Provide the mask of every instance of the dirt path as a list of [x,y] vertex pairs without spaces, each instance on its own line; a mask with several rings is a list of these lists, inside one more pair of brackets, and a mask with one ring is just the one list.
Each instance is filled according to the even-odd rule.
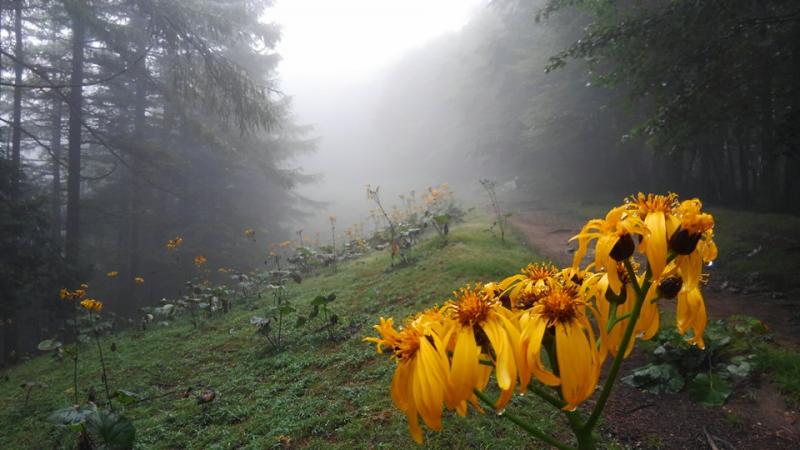
[[[609,400],[600,433],[630,448],[677,449],[757,449],[800,448],[800,429],[798,425],[799,414],[788,406],[774,385],[763,378],[750,385],[738,387],[737,392],[725,406],[718,408],[703,407],[691,401],[686,393],[655,395],[642,391],[623,383],[618,383]],[[794,346],[800,344],[800,324],[797,319],[797,307],[800,302],[773,297],[768,291],[746,294],[730,292],[725,273],[712,273],[712,281],[704,292],[710,319],[724,318],[734,314],[748,314],[763,320],[782,343]],[[551,209],[531,210],[514,211],[511,222],[514,228],[538,253],[560,265],[570,264],[575,247],[567,242],[582,227],[584,219]],[[623,364],[623,372],[648,363],[649,356],[637,350]]]

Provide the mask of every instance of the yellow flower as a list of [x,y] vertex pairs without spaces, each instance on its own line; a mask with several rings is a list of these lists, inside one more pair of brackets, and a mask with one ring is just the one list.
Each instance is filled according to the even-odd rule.
[[107,272],[106,275],[108,278],[112,278],[112,279],[117,277],[118,275],[118,271],[109,271],[111,272]]
[[[618,321],[610,330],[607,328],[616,304],[616,310],[613,317],[620,317],[632,313],[637,297],[635,290],[624,267],[618,265],[617,272],[623,283],[623,287],[619,294],[615,294],[609,289],[609,278],[607,273],[599,274],[586,284],[588,296],[594,296],[599,315],[598,320],[599,325],[605,331],[606,347],[612,356],[616,356],[630,319],[626,318]],[[653,283],[647,294],[641,309],[639,318],[634,326],[634,334],[625,351],[624,358],[628,357],[634,346],[636,338],[647,340],[651,339],[657,332],[660,324],[660,317],[656,301],[658,297],[657,290],[658,283]],[[644,277],[636,277],[640,284],[644,281]]]
[[292,241],[291,240],[287,240],[282,242],[278,245],[280,246],[278,247],[285,248],[289,247],[292,243]]
[[682,274],[684,283],[688,288],[694,288],[698,286],[701,276],[703,263],[713,261],[717,256],[717,247],[713,240],[713,232],[714,220],[712,215],[701,212],[702,203],[697,199],[683,201],[678,208],[680,220],[679,227],[671,237],[669,243],[670,249],[677,254],[676,262]]
[[449,381],[449,366],[444,343],[435,329],[441,325],[435,313],[421,313],[399,330],[394,329],[393,320],[381,317],[379,325],[374,326],[381,337],[367,337],[364,341],[375,342],[378,353],[382,353],[384,348],[391,350],[397,363],[391,386],[391,396],[394,403],[407,417],[410,436],[418,443],[423,443],[423,432],[419,424],[420,414],[428,427],[434,430],[441,430],[441,419],[443,403],[448,395],[447,388]]
[[453,381],[451,402],[447,405],[463,416],[466,412],[466,400],[474,400],[474,389],[484,390],[488,379],[489,367],[480,363],[481,358],[494,360],[495,372],[498,386],[502,392],[496,408],[502,408],[510,399],[517,382],[516,352],[519,346],[519,330],[510,318],[513,313],[501,305],[501,301],[478,284],[473,287],[467,286],[454,293],[455,299],[448,302],[443,309],[448,318],[446,332],[448,347],[452,352],[452,361],[451,376]]
[[636,246],[634,242],[634,235],[644,236],[648,235],[648,231],[641,219],[636,215],[628,212],[626,206],[622,206],[611,209],[604,219],[594,219],[589,221],[576,236],[572,237],[571,240],[578,240],[579,245],[573,259],[573,268],[578,269],[580,264],[587,252],[589,242],[596,239],[595,254],[595,265],[607,271],[610,286],[613,292],[619,293],[622,285],[616,270],[617,262],[626,260],[632,256]]
[[521,269],[521,273],[506,278],[499,283],[499,288],[508,294],[510,301],[511,309],[527,309],[531,307],[549,290],[549,286],[558,273],[557,269],[554,265],[547,263],[530,263],[525,268]]
[[180,236],[176,236],[175,238],[168,240],[166,246],[168,250],[173,250],[177,248],[182,244],[183,240],[184,239]]
[[[544,384],[552,386],[560,386],[562,396],[566,404],[564,409],[573,410],[582,402],[592,395],[599,379],[601,367],[606,355],[604,344],[598,347],[595,334],[585,310],[593,308],[581,297],[569,290],[561,289],[556,285],[528,311],[524,311],[520,317],[521,336],[520,375],[521,388],[524,392],[532,374]],[[554,341],[553,346],[559,370],[559,376],[546,368],[541,360],[543,343],[546,333],[551,333]]]
[[244,235],[249,238],[251,238],[255,236],[255,230],[251,228],[248,228],[244,230]]
[[680,220],[677,215],[677,195],[673,193],[665,195],[644,194],[640,192],[636,197],[632,198],[629,208],[643,220],[649,232],[643,239],[640,245],[640,249],[646,256],[651,269],[653,278],[660,278],[667,262],[668,239],[675,233],[680,225]]
[[72,299],[73,297],[73,293],[68,290],[69,289],[63,288],[62,288],[59,293],[60,298],[61,300]]
[[194,262],[197,267],[201,266],[206,263],[207,259],[202,255],[199,255],[194,258]]
[[135,283],[140,285],[144,283],[144,278],[140,276],[138,276],[134,278]]
[[676,317],[678,331],[683,335],[687,330],[692,330],[693,336],[688,340],[690,344],[697,345],[701,350],[705,348],[703,337],[704,330],[707,324],[707,315],[704,300],[701,292],[698,287],[692,287],[684,285],[683,289],[679,293],[677,298]]
[[103,303],[94,299],[86,299],[82,301],[81,300],[80,304],[83,308],[90,311],[94,311],[99,313],[103,307]]

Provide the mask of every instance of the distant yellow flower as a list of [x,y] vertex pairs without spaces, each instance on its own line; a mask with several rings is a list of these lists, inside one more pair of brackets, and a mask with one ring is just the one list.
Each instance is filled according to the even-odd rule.
[[71,292],[67,289],[66,288],[62,288],[59,293],[60,299],[63,300],[70,299],[73,297],[73,293]]
[[255,230],[252,228],[248,228],[244,230],[244,235],[249,238],[253,238],[255,235]]
[[292,241],[291,240],[287,240],[282,242],[278,245],[280,246],[278,247],[285,248],[289,247],[292,243]]
[[82,301],[81,300],[80,305],[85,309],[91,311],[100,312],[103,307],[103,303],[94,299],[86,299]]
[[[602,345],[598,346],[596,336],[586,311],[592,308],[584,299],[573,292],[555,287],[529,310],[523,312],[519,320],[521,331],[521,343],[519,347],[525,352],[520,357],[520,381],[522,391],[526,388],[532,374],[544,384],[552,386],[560,386],[562,396],[566,404],[564,409],[573,410],[593,393],[599,379],[601,367],[606,355],[605,339],[601,339]],[[546,333],[552,333],[559,371],[559,376],[546,368],[541,360],[543,342]]]
[[106,275],[108,278],[112,278],[112,279],[117,277],[119,273],[117,272],[119,271],[109,271],[111,272],[107,272]]
[[134,278],[135,283],[140,285],[144,283],[144,278],[140,276],[138,276]]
[[474,399],[474,389],[484,390],[490,373],[486,366],[480,363],[481,358],[494,360],[496,378],[498,386],[502,392],[496,408],[502,408],[510,398],[516,385],[517,377],[517,368],[515,360],[515,352],[519,345],[519,330],[510,319],[511,314],[492,293],[476,283],[475,287],[467,286],[454,293],[454,299],[449,301],[443,309],[447,318],[445,335],[451,336],[447,349],[452,351],[452,399],[448,405],[462,415],[466,414],[466,401]]
[[219,273],[228,273],[232,271],[232,269],[223,267],[219,267],[218,270]]
[[175,238],[168,240],[166,246],[168,250],[173,250],[177,248],[182,244],[183,240],[184,239],[180,236],[176,236]]
[[399,330],[395,329],[392,318],[386,319],[381,317],[379,325],[374,326],[381,337],[368,337],[364,340],[375,343],[379,354],[385,349],[391,350],[397,365],[391,385],[391,396],[394,403],[406,416],[411,437],[418,443],[423,443],[423,431],[419,424],[420,414],[428,427],[434,430],[441,430],[442,424],[441,420],[443,404],[448,398],[449,366],[444,343],[435,329],[441,324],[438,319],[429,315],[437,313],[421,313]]
[[194,262],[197,267],[201,266],[207,262],[207,260],[203,255],[199,255],[194,258]]

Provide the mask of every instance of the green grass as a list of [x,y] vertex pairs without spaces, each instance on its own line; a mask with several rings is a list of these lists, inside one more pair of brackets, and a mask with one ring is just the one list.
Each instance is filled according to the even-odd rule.
[[[318,275],[291,287],[292,303],[303,311],[314,296],[336,291],[338,298],[332,305],[352,333],[337,342],[329,342],[324,335],[289,328],[287,349],[273,353],[263,338],[256,334],[248,319],[270,305],[270,297],[245,299],[236,304],[232,313],[209,319],[197,330],[184,317],[167,326],[152,325],[146,332],[131,330],[104,339],[112,389],[131,390],[146,400],[124,411],[137,428],[137,448],[267,448],[287,446],[295,448],[416,448],[407,433],[405,418],[390,402],[389,387],[395,364],[361,341],[381,315],[400,319],[418,310],[444,301],[453,290],[468,282],[493,280],[514,272],[527,263],[538,258],[512,237],[504,244],[485,230],[488,224],[472,216],[466,224],[453,228],[448,245],[442,247],[438,239],[425,240],[413,252],[411,265],[390,270],[388,255],[381,253],[341,265],[338,272]],[[48,424],[45,419],[51,411],[71,404],[71,360],[58,361],[46,355],[0,373],[0,448],[73,448],[75,440],[74,432]],[[427,448],[542,448],[507,421],[493,413],[458,418],[446,412],[443,433],[426,432]],[[528,396],[515,398],[509,407],[543,429],[568,438],[559,413]],[[95,346],[81,345],[80,397],[92,386],[104,400]],[[216,390],[218,398],[210,404],[198,405],[194,398],[178,395],[187,388]],[[48,387],[33,389],[27,407],[22,384],[28,381],[44,382]],[[107,351],[113,341],[118,351]]]
[[789,349],[781,348],[770,345],[763,345],[757,349],[756,356],[756,361],[760,370],[762,370],[771,380],[777,384],[783,394],[796,403],[800,403],[800,353]]

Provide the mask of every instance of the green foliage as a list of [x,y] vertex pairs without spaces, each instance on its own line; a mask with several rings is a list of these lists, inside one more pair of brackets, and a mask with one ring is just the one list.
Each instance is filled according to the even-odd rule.
[[623,378],[625,383],[655,394],[667,392],[673,393],[681,391],[685,386],[690,398],[697,402],[709,406],[721,406],[733,394],[733,384],[748,381],[761,372],[770,373],[765,367],[757,363],[760,350],[769,337],[763,322],[753,317],[740,315],[731,317],[723,321],[710,321],[705,334],[706,349],[702,350],[689,344],[672,328],[663,328],[649,344],[654,362],[633,370],[631,374]]
[[725,380],[715,373],[700,373],[692,379],[687,388],[688,393],[692,400],[700,404],[707,406],[721,406],[725,403],[732,393],[733,389]]
[[336,338],[335,328],[339,324],[340,320],[339,316],[331,309],[330,305],[336,298],[336,293],[331,293],[327,295],[317,295],[310,303],[311,309],[307,316],[298,315],[296,326],[299,327],[304,325],[308,326],[312,324],[316,324],[315,332],[326,331],[329,340],[334,341]]

